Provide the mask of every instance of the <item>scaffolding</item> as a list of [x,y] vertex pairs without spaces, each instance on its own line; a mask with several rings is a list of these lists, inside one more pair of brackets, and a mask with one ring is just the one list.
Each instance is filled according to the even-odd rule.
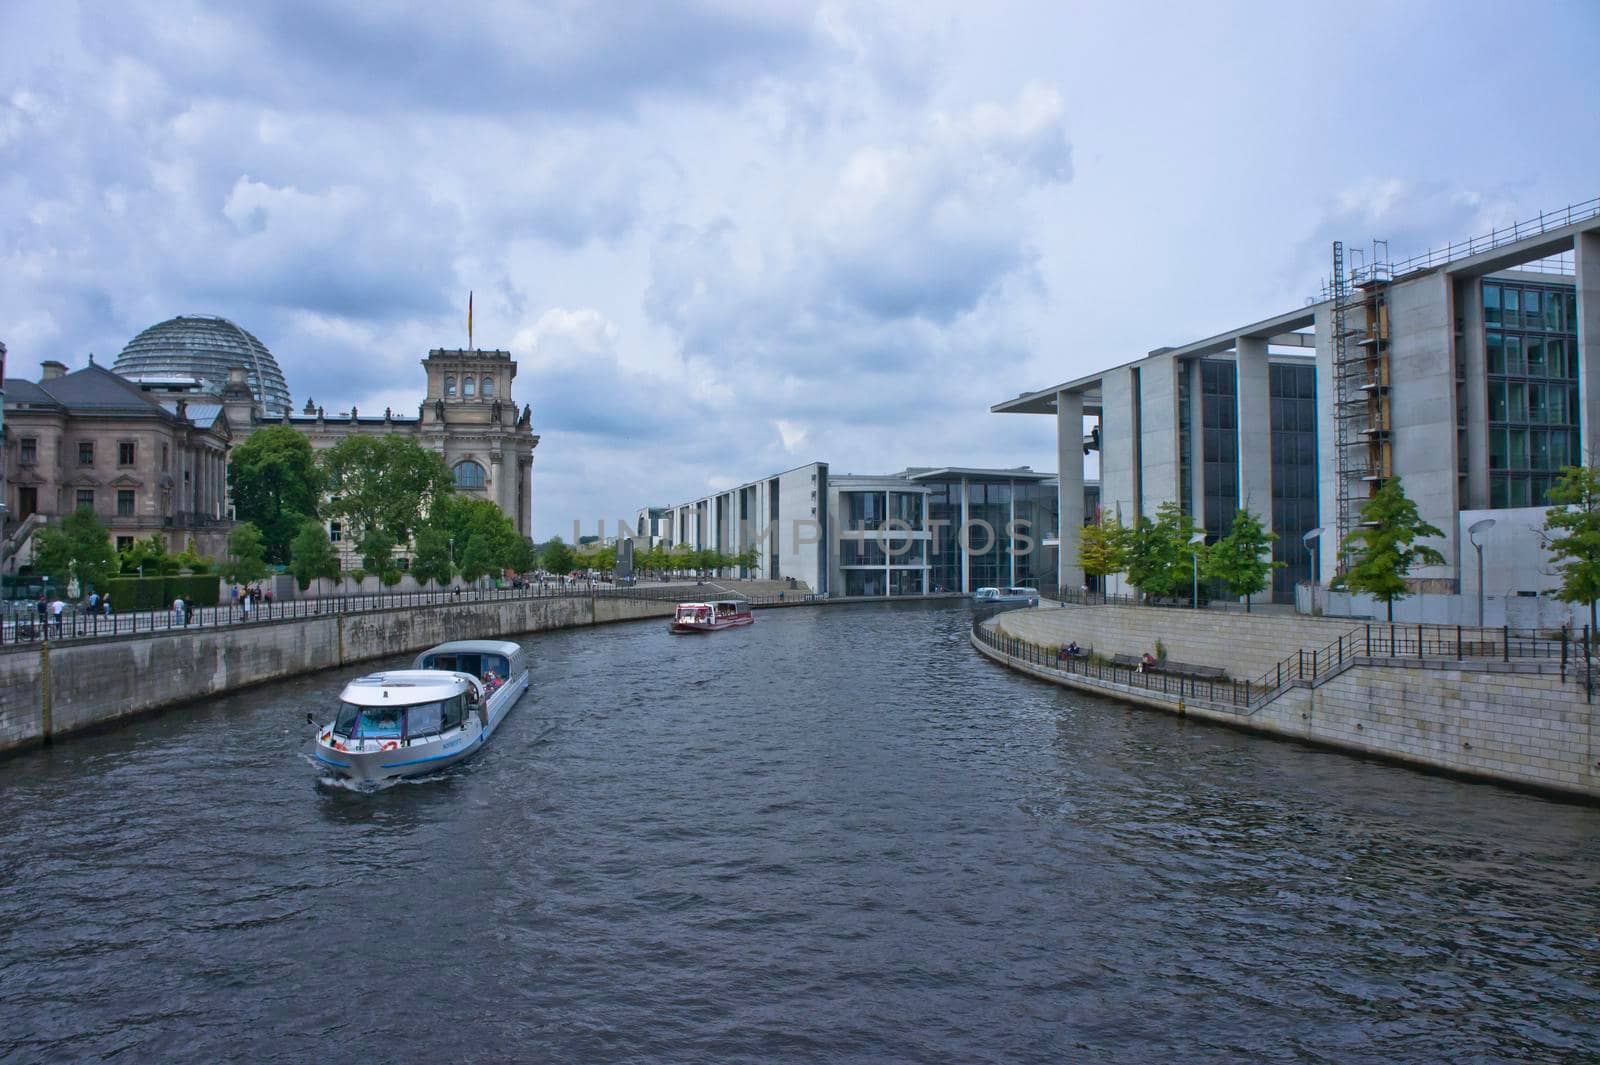
[[1343,242],[1334,242],[1331,293],[1337,477],[1337,526],[1341,571],[1345,566],[1344,540],[1360,523],[1360,510],[1394,471],[1390,414],[1390,344],[1388,284],[1393,275],[1386,241],[1373,241],[1371,261],[1348,269]]

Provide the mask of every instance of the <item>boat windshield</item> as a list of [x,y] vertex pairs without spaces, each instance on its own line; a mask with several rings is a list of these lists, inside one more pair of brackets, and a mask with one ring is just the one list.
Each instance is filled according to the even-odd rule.
[[677,617],[681,619],[702,620],[708,615],[705,606],[679,606],[677,609]]
[[334,734],[347,739],[385,739],[418,738],[460,727],[464,712],[464,698],[458,695],[449,699],[404,706],[361,706],[342,702],[333,730]]

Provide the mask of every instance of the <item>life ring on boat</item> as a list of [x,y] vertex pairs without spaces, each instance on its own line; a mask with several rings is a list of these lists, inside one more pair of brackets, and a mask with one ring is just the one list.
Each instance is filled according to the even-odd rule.
[[397,749],[399,745],[397,741],[390,740],[380,744],[380,751],[386,752]]

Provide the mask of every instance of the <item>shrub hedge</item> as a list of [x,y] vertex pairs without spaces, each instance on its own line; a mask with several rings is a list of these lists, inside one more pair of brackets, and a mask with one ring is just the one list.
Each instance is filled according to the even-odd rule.
[[109,581],[108,589],[115,611],[166,609],[179,595],[192,606],[216,606],[219,601],[219,578],[214,575],[175,576],[117,577]]

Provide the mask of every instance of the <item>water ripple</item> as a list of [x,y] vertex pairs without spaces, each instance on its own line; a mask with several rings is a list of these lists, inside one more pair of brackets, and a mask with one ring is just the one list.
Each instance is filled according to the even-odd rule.
[[356,669],[307,677],[138,721],[0,763],[0,1060],[299,1061],[363,1056],[398,1061],[1405,1061],[1596,1060],[1600,1023],[1600,812],[1198,725],[1039,685],[986,664],[964,645],[965,611],[908,604],[767,612],[754,627],[699,641],[671,640],[658,622],[530,638],[535,686],[476,762],[421,781],[370,791],[321,780],[299,755],[306,706],[329,703]]

